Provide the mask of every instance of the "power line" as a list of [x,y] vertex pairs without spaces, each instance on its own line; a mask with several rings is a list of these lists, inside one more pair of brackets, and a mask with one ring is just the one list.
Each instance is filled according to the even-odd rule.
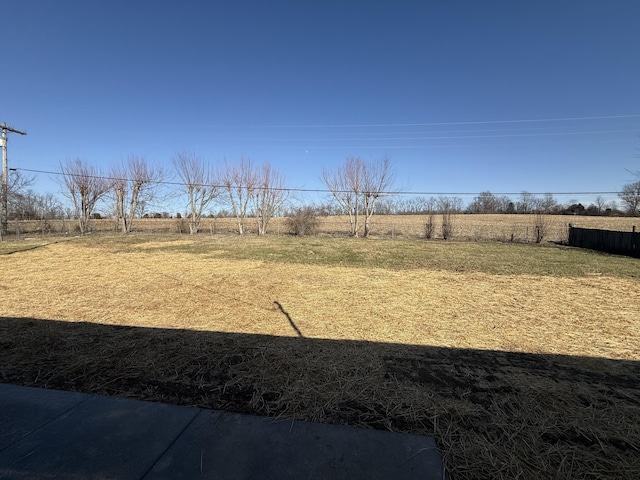
[[[511,139],[545,137],[597,136],[618,134],[631,133],[640,134],[640,123],[636,128],[618,129],[607,129],[602,122],[591,129],[574,130],[578,127],[574,124],[559,125],[558,122],[571,120],[636,119],[639,115],[619,115],[612,116],[572,117],[549,119],[515,120],[470,122],[449,122],[422,124],[394,124],[344,125],[356,127],[380,126],[397,127],[413,127],[413,130],[397,130],[341,131],[307,132],[303,138],[296,138],[294,132],[288,132],[291,136],[268,137],[254,136],[249,132],[243,133],[237,132],[234,137],[224,136],[225,142],[233,139],[247,142],[269,142],[261,146],[266,147],[275,141],[285,148],[324,149],[406,149],[459,148],[525,146],[520,143],[478,144],[465,144],[465,140]],[[538,126],[522,126],[518,128],[505,128],[428,130],[416,131],[416,126],[422,126],[486,124],[538,122],[556,122],[554,125]],[[590,143],[621,143],[628,140],[603,140],[591,139]],[[534,146],[557,145],[560,143],[538,142]],[[350,145],[349,142],[369,142],[363,145]],[[279,127],[303,128],[304,124]],[[454,144],[447,144],[446,140],[459,141]],[[421,143],[401,143],[414,140]],[[325,126],[341,127],[337,124]],[[213,134],[223,135],[222,131]],[[322,124],[310,127],[322,127]],[[387,142],[383,146],[379,142]],[[259,145],[252,143],[254,148]]]
[[[464,148],[489,148],[498,147],[502,148],[509,147],[544,146],[571,145],[585,145],[581,142],[553,142],[544,144],[536,143],[508,143],[500,144],[496,143],[490,144],[477,144],[462,145],[458,144],[452,145],[420,145],[416,144],[402,145],[359,145],[355,146],[339,145],[308,145],[303,148],[310,150],[327,150],[340,149],[361,150],[365,149],[369,150],[374,149],[382,150],[405,149],[442,149],[453,148],[457,149]],[[628,143],[628,141],[616,140],[589,142],[590,145],[597,144]]]
[[434,122],[420,123],[396,123],[374,124],[326,124],[304,125],[212,125],[213,127],[224,128],[323,128],[359,128],[400,127],[433,126],[463,125],[502,124],[529,123],[552,122],[579,121],[613,119],[640,118],[640,114],[630,114],[626,115],[593,116],[532,119],[493,120],[479,121]]
[[629,133],[631,132],[640,133],[640,127],[636,129],[614,130],[602,130],[563,132],[530,133],[508,134],[478,135],[466,135],[469,132],[458,132],[465,135],[435,136],[433,135],[428,136],[408,137],[354,137],[350,138],[346,137],[341,138],[337,137],[299,138],[301,139],[287,138],[256,138],[250,139],[256,141],[293,141],[297,142],[322,141],[355,141],[390,140],[394,141],[405,140],[431,140],[460,139],[471,138],[475,139],[482,138],[499,138],[522,137],[559,136],[596,134],[623,133]]
[[[487,192],[453,192],[431,191],[383,191],[379,195],[392,196],[405,195],[427,196],[476,196]],[[560,196],[579,195],[611,195],[621,193],[618,191],[601,191],[537,192],[519,191],[521,192],[490,192],[496,196],[502,195],[507,196],[513,196],[525,193],[532,195],[546,195],[548,194]],[[328,189],[315,189],[288,187],[284,188],[270,188],[271,190],[288,192],[309,193],[324,193],[329,194],[334,193]],[[15,170],[32,173],[36,173],[60,176],[66,175],[61,172],[48,171],[22,168],[16,168]],[[110,180],[133,181],[130,179],[96,175],[77,175],[83,177]],[[181,182],[169,181],[155,181],[149,182],[160,185],[181,186],[185,184]],[[225,188],[225,185],[209,185],[201,184],[200,186],[208,186],[216,188]],[[336,193],[347,193],[351,191],[336,191]],[[261,187],[255,188],[260,189]]]

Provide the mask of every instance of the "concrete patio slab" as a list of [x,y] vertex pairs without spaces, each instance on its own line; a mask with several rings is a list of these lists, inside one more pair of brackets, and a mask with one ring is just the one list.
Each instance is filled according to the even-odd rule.
[[[37,429],[59,417],[83,401],[91,397],[80,393],[68,392],[64,395],[51,394],[51,391],[42,389],[19,387],[0,383],[0,451]],[[28,415],[24,415],[27,406],[29,410]]]
[[[109,397],[87,395],[85,400],[54,420],[47,423],[0,452],[0,478],[100,478],[141,479],[200,411],[196,409]],[[15,411],[10,423],[19,425],[24,420],[29,421],[32,403],[26,400],[22,412]],[[39,393],[39,402],[47,393],[54,404],[59,402],[69,393],[51,390]],[[0,413],[8,395],[4,385],[0,385]]]
[[203,479],[322,479],[443,479],[444,475],[441,459],[432,438],[420,436],[341,426],[282,420],[118,398],[0,384],[0,478],[34,478]]
[[244,479],[286,480],[291,479],[443,479],[442,464],[433,439],[428,437],[298,421],[273,420],[268,418],[221,412],[202,412],[144,479],[151,480],[167,478],[178,479],[190,479],[194,478],[239,480]]

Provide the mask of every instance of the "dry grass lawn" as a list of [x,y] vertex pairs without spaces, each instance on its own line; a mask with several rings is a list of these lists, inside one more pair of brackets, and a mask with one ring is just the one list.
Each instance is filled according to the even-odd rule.
[[25,244],[4,244],[0,262],[0,381],[134,397],[261,414],[435,435],[452,478],[638,478],[640,455],[640,260],[569,249],[516,245],[318,238],[154,237],[136,236],[71,240],[16,252]]
[[[535,229],[537,222],[542,221],[545,230],[544,241],[562,242],[567,240],[569,223],[577,227],[627,231],[631,231],[634,225],[640,228],[640,219],[635,217],[578,216],[562,215],[544,215],[541,220],[537,215],[499,214],[460,214],[452,216],[452,238],[459,240],[467,240],[535,242]],[[427,215],[374,215],[372,222],[372,236],[379,238],[399,238],[412,239],[425,237],[425,225],[428,219]],[[133,224],[134,231],[138,233],[188,233],[188,226],[185,219],[152,219],[136,219]],[[235,218],[207,218],[202,220],[201,231],[203,235],[228,235],[237,233]],[[344,236],[348,233],[349,219],[345,216],[318,217],[317,234],[322,235],[333,235]],[[17,227],[22,237],[42,236],[43,222],[33,220],[21,222]],[[70,235],[77,231],[76,222],[46,221],[46,229],[54,235],[66,230]],[[114,231],[114,221],[109,218],[91,222],[91,226],[96,232],[109,233]],[[288,233],[286,218],[274,218],[270,224],[269,233],[276,235]],[[435,238],[441,237],[441,216],[435,215],[433,219]],[[246,227],[249,233],[255,233],[255,222],[249,221]],[[9,235],[15,237],[15,225],[10,225]]]

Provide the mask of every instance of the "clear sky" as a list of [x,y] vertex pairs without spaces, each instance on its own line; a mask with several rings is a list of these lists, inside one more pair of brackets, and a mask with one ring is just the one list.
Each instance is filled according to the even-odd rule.
[[[636,0],[524,1],[237,1],[25,0],[1,2],[0,27],[3,43],[0,59],[0,121],[29,132],[27,136],[9,135],[9,165],[13,168],[58,171],[60,161],[79,157],[105,167],[132,154],[169,166],[172,155],[187,148],[213,163],[248,156],[255,162],[268,161],[285,174],[291,187],[322,188],[322,169],[335,167],[352,154],[368,159],[390,156],[400,185],[414,192],[610,192],[635,179],[626,169],[640,170],[640,2]],[[49,175],[37,174],[34,188],[41,193],[60,191]],[[557,196],[563,202],[581,195]]]

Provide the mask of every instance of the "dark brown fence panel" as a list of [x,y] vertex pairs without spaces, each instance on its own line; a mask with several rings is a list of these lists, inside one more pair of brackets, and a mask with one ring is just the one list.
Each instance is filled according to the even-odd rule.
[[635,257],[640,258],[640,232],[627,232],[604,230],[580,228],[569,226],[569,233],[568,244],[572,246],[591,249],[611,253]]

